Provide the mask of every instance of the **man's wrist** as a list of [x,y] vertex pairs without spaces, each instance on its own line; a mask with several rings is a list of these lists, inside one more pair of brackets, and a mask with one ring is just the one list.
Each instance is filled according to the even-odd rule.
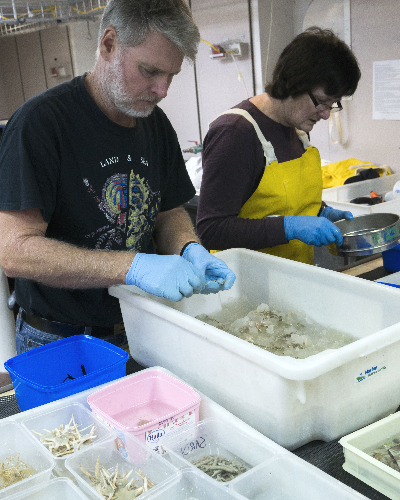
[[196,241],[190,241],[186,243],[182,248],[180,252],[180,256],[184,256],[183,255],[187,247],[192,244],[200,244]]

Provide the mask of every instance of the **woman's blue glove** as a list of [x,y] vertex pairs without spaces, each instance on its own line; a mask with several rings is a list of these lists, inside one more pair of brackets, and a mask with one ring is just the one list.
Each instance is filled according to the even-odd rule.
[[189,297],[196,291],[202,290],[205,286],[205,279],[203,273],[189,262],[178,255],[164,255],[137,253],[126,276],[126,283],[130,285],[135,285],[147,292],[160,297],[163,297],[176,302],[180,300],[184,297]]
[[327,218],[330,222],[335,222],[342,219],[352,220],[354,218],[353,214],[349,211],[345,211],[334,209],[333,207],[327,206],[322,211],[319,216]]
[[197,243],[190,243],[185,249],[182,256],[200,270],[205,278],[205,288],[199,292],[205,294],[212,293],[216,293],[222,290],[226,290],[231,288],[236,278],[236,276],[222,260],[217,258],[208,252],[204,247]]
[[321,246],[336,242],[337,246],[341,246],[343,243],[343,238],[340,229],[327,219],[315,216],[303,215],[298,216],[290,216],[284,217],[284,227],[285,235],[288,240],[297,239],[309,245]]

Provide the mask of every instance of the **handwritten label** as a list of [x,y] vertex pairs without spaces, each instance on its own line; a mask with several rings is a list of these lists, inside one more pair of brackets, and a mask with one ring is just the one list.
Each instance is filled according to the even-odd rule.
[[181,448],[181,452],[182,456],[185,456],[198,449],[204,449],[206,446],[206,439],[200,436],[197,439],[190,442],[186,444]]

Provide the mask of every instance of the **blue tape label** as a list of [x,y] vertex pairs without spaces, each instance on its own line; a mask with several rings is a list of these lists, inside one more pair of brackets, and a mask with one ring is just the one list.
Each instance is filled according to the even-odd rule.
[[386,365],[376,365],[365,369],[364,371],[359,374],[355,377],[355,384],[358,384],[366,381],[372,378],[376,378],[378,374],[383,372],[387,369]]

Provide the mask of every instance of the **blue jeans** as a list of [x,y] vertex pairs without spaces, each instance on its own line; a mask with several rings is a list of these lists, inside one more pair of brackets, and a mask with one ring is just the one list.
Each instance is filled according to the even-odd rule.
[[[66,337],[47,333],[34,328],[21,319],[21,308],[16,321],[16,349],[17,355],[26,352],[42,345],[44,345]],[[101,337],[101,339],[109,342],[129,352],[128,349],[128,343],[126,333],[121,333],[117,335],[106,337]]]

